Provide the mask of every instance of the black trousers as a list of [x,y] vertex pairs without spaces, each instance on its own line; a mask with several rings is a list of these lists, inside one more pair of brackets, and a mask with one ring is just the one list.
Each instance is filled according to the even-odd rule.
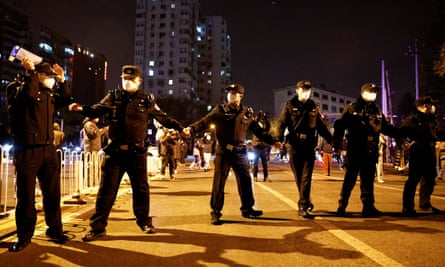
[[377,153],[369,153],[367,149],[359,146],[354,149],[348,149],[347,154],[347,159],[348,163],[346,170],[342,187],[340,194],[339,207],[346,208],[348,204],[351,193],[356,183],[358,174],[360,174],[360,186],[361,194],[360,196],[364,209],[374,207],[374,180],[376,171]]
[[102,168],[102,173],[100,185],[96,201],[96,207],[95,212],[90,219],[90,224],[93,230],[101,231],[105,230],[110,212],[115,201],[121,180],[125,172],[129,175],[133,196],[133,210],[137,224],[141,226],[146,224],[151,226],[151,219],[149,216],[149,207],[150,203],[149,194],[149,187],[147,179],[147,165],[145,153],[135,153],[131,151],[116,151],[106,154],[104,164]]
[[437,175],[436,166],[436,159],[434,143],[430,144],[422,144],[416,142],[410,146],[409,169],[408,178],[404,185],[403,198],[403,208],[412,209],[415,207],[414,201],[417,184],[418,185],[420,181],[419,195],[419,207],[426,207],[431,206],[430,199],[434,189],[435,183],[435,179]]
[[309,144],[304,143],[302,144],[296,144],[287,146],[289,157],[289,161],[299,193],[299,208],[306,209],[310,206],[311,202],[311,190],[312,176],[314,165],[315,158],[314,147]]
[[255,151],[254,168],[253,173],[254,177],[257,177],[258,173],[259,165],[259,161],[260,159],[262,164],[263,170],[264,178],[267,178],[268,176],[268,171],[267,158],[266,149],[262,148],[259,149],[255,148],[254,151]]
[[253,194],[252,181],[249,173],[249,169],[246,152],[245,150],[241,151],[229,151],[221,148],[216,151],[214,163],[215,167],[212,190],[210,205],[213,212],[220,213],[224,204],[224,190],[230,168],[232,168],[235,174],[241,201],[241,210],[251,210],[255,203]]
[[59,160],[54,145],[50,145],[17,147],[15,151],[15,164],[17,176],[16,178],[17,192],[17,202],[15,218],[16,219],[17,233],[19,239],[30,240],[33,235],[37,218],[35,206],[35,197],[36,177],[37,177],[43,197],[43,207],[47,226],[54,232],[62,232],[61,210],[60,205],[61,194],[60,187]]
[[160,170],[161,175],[165,175],[165,170],[168,164],[169,169],[169,173],[170,177],[172,177],[174,176],[175,166],[175,160],[174,155],[172,155],[166,154],[168,155],[161,155],[161,172]]

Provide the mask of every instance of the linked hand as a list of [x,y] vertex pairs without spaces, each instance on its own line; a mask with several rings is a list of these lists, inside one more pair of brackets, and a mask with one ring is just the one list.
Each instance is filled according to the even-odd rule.
[[190,127],[186,127],[185,129],[184,127],[181,134],[186,138],[190,138],[191,136],[191,131]]
[[82,105],[81,105],[78,103],[74,103],[70,104],[68,108],[69,108],[69,111],[82,111],[83,109]]
[[53,67],[54,72],[57,73],[56,79],[58,80],[56,81],[63,83],[65,80],[64,74],[64,70],[61,66],[57,64],[53,64],[52,69]]

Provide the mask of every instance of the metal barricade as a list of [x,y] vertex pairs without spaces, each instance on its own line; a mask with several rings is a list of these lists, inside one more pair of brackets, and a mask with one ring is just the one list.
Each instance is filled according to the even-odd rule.
[[13,164],[12,157],[12,153],[10,153],[12,147],[9,145],[3,145],[5,146],[0,145],[1,158],[0,167],[0,218],[6,217],[9,215],[8,211],[13,210],[15,206],[16,201],[15,196],[15,184],[14,180],[15,176],[15,168]]
[[[90,193],[92,189],[98,187],[100,183],[102,169],[101,169],[105,154],[101,149],[99,152],[92,152],[64,151],[58,148],[57,153],[60,160],[59,168],[61,183],[61,196],[64,204],[82,204],[87,203],[81,197],[81,195]],[[10,151],[12,146],[0,145],[1,158],[0,167],[0,218],[7,216],[14,211],[16,203],[15,176],[15,167],[13,163],[13,155]],[[147,175],[154,175],[159,172],[161,165],[159,157],[155,156],[147,156]],[[42,197],[36,192],[36,206],[41,206]]]
[[[80,198],[81,194],[89,193],[92,188],[99,186],[101,173],[101,167],[104,156],[102,151],[90,153],[91,152],[64,151],[58,148],[57,153],[60,160],[59,165],[61,184],[61,193],[62,199],[67,199],[63,202],[66,204],[82,204],[87,203]],[[13,155],[10,145],[0,145],[0,218],[6,217],[15,210],[16,203],[15,174],[15,167],[13,163]],[[37,182],[36,191],[36,207],[42,207],[42,199]]]
[[61,176],[63,185],[62,188],[67,190],[62,190],[63,195],[71,195],[73,199],[64,201],[65,204],[87,204],[81,197],[82,193],[86,193],[86,191],[94,187],[98,186],[100,182],[101,168],[103,157],[103,151],[98,152],[78,152],[64,153],[64,159],[61,164]]
[[440,180],[445,180],[445,142],[439,141],[437,142],[436,143],[436,163],[437,175]]

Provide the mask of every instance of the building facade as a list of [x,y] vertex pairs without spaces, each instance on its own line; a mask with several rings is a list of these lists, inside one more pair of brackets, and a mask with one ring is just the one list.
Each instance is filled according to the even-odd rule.
[[231,83],[231,39],[228,33],[226,20],[219,16],[200,17],[200,23],[198,27],[197,37],[198,49],[198,71],[197,75],[198,81],[197,86],[197,95],[200,101],[209,106],[213,106],[222,102],[225,95],[224,89]]
[[[356,100],[355,98],[343,95],[334,92],[312,87],[312,94],[311,98],[319,105],[320,111],[323,115],[323,116],[333,122],[343,111],[346,105],[350,104]],[[295,90],[295,86],[289,86],[283,88],[273,89],[274,101],[274,116],[278,117],[280,114],[285,103],[292,99],[296,95]]]
[[144,0],[136,0],[136,17],[134,63],[142,68],[144,78],[144,92],[152,93],[158,97],[174,96],[180,98],[188,98],[200,104],[207,105],[214,105],[220,102],[222,89],[230,82],[230,37],[227,32],[227,26],[225,20],[221,17],[208,17],[204,18],[200,16],[200,4],[198,0],[162,0],[158,1]]
[[200,6],[198,0],[189,0],[173,1],[169,0],[161,1],[137,0],[136,7],[135,52],[135,56],[134,60],[135,64],[141,67],[144,77],[144,91],[161,97],[171,95],[182,97],[193,97],[196,87],[197,57],[197,52],[195,44],[196,28],[198,24]]
[[[93,104],[100,100],[105,94],[106,83],[108,72],[108,63],[105,56],[70,40],[70,39],[59,33],[44,25],[31,25],[29,17],[23,10],[6,1],[0,1],[0,71],[1,85],[2,89],[11,81],[13,80],[17,73],[23,73],[24,71],[18,59],[10,62],[9,57],[12,48],[17,45],[26,49],[40,56],[46,61],[52,64],[56,63],[62,66],[65,71],[65,80],[70,84],[72,97],[78,102],[84,104]],[[8,139],[7,129],[8,118],[7,118],[5,90],[0,90],[0,143],[5,143]],[[60,118],[56,118],[56,120],[61,120],[62,115],[59,113]]]

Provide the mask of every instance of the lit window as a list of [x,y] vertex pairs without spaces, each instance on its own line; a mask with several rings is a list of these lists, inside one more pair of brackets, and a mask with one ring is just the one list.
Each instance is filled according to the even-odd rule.
[[173,80],[170,79],[168,82],[169,85],[173,85]]
[[154,66],[155,64],[156,63],[152,60],[150,61],[149,62],[149,66]]
[[52,53],[53,51],[52,45],[51,47],[49,44],[45,43],[40,43],[39,46],[41,49],[48,53]]
[[154,71],[152,70],[147,71],[149,72],[148,75],[150,76],[154,76]]
[[73,55],[74,55],[74,50],[71,48],[66,47],[65,49],[64,47],[64,51],[66,54]]

